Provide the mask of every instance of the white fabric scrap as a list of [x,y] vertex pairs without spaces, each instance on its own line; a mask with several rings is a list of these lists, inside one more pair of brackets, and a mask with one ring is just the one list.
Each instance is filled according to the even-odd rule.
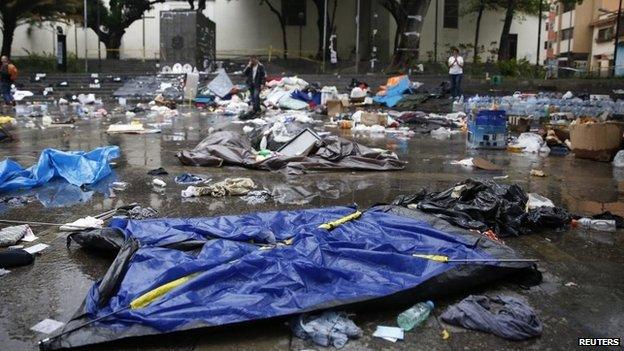
[[47,334],[51,334],[58,329],[64,326],[65,323],[51,319],[45,319],[40,322],[29,329],[36,332]]

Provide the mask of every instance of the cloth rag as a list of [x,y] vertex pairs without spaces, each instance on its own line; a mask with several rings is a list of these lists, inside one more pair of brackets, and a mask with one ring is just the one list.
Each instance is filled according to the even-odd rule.
[[482,331],[494,334],[509,340],[522,340],[538,336],[542,334],[542,324],[532,308],[523,301],[517,298],[509,296],[503,296],[491,297],[480,295],[470,295],[459,303],[451,306],[441,315],[442,320],[447,323],[464,327],[469,329]]

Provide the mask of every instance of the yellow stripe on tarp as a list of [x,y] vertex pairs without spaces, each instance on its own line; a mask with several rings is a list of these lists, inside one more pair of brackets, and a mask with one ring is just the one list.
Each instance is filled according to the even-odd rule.
[[363,212],[357,211],[353,213],[338,219],[334,221],[322,224],[318,227],[322,229],[331,230],[349,221],[354,220],[360,217],[361,217],[362,213]]
[[130,304],[132,309],[137,309],[145,307],[172,290],[184,284],[199,273],[193,273],[160,286],[144,294],[133,300]]
[[419,254],[414,254],[411,256],[416,257],[430,260],[432,261],[445,263],[449,262],[449,257],[447,256],[439,255]]

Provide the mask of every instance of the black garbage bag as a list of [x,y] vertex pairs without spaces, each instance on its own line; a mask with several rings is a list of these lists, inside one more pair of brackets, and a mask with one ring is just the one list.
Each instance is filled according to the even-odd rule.
[[571,221],[572,217],[569,212],[564,209],[557,207],[540,207],[535,209],[530,210],[526,218],[526,223],[529,230],[537,231],[545,229],[567,229]]
[[433,214],[459,227],[483,231],[491,229],[501,236],[515,236],[529,233],[543,229],[555,229],[566,228],[572,218],[568,212],[560,208],[554,208],[536,209],[528,213],[525,210],[528,199],[527,195],[522,188],[517,185],[507,185],[489,181],[482,182],[469,179],[455,185],[455,186],[440,192],[429,192],[425,189],[414,195],[404,195],[394,200],[393,205],[415,207],[424,212]]
[[31,264],[34,260],[34,256],[28,252],[22,249],[16,249],[14,250],[8,250],[0,252],[0,268],[10,268],[24,266]]

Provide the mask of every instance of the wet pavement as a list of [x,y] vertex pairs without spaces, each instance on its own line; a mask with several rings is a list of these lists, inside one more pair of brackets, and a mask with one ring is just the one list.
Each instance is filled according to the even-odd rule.
[[[356,203],[362,207],[391,201],[396,195],[417,192],[422,188],[441,189],[470,177],[482,179],[508,175],[502,182],[519,184],[529,192],[536,192],[549,198],[556,204],[579,214],[594,214],[607,210],[624,216],[624,174],[615,173],[610,164],[565,157],[544,157],[496,151],[467,150],[462,135],[455,135],[449,140],[436,140],[427,135],[418,135],[409,139],[361,134],[356,136],[336,129],[326,129],[353,138],[365,145],[392,149],[409,164],[405,170],[397,172],[340,172],[287,176],[278,172],[255,171],[238,168],[198,168],[181,166],[175,155],[179,150],[193,148],[212,128],[241,130],[243,124],[231,124],[231,117],[202,114],[195,110],[181,108],[181,115],[174,118],[172,125],[163,125],[163,134],[133,135],[108,135],[104,132],[110,123],[128,120],[121,111],[105,118],[78,121],[75,128],[19,129],[13,132],[17,141],[0,144],[0,159],[9,156],[24,165],[34,164],[43,148],[50,147],[66,150],[90,150],[98,146],[118,145],[123,153],[114,166],[115,173],[96,187],[85,191],[60,181],[31,191],[32,202],[17,208],[0,207],[1,218],[62,223],[134,202],[157,209],[163,217],[211,216],[273,210],[309,208]],[[401,308],[373,308],[356,311],[353,319],[364,331],[364,337],[348,343],[344,350],[526,350],[567,350],[576,348],[578,337],[624,337],[624,233],[592,233],[573,229],[568,232],[552,232],[505,239],[506,243],[527,257],[539,259],[544,278],[540,285],[527,289],[511,283],[502,283],[438,300],[434,317],[395,344],[371,336],[377,325],[394,325]],[[82,302],[89,287],[104,274],[113,258],[88,254],[76,245],[66,248],[66,234],[59,233],[53,228],[33,227],[41,242],[51,245],[30,266],[12,269],[10,274],[0,277],[0,338],[2,351],[33,350],[45,335],[32,332],[29,328],[46,318],[67,322]],[[442,325],[439,316],[447,305],[459,301],[470,293],[509,294],[526,298],[542,319],[544,330],[542,338],[521,342],[509,342],[495,336]],[[283,321],[270,322],[160,337],[153,337],[88,348],[101,350],[297,350],[322,348],[293,337]],[[216,181],[231,176],[252,178],[261,187],[279,196],[262,204],[250,205],[237,197],[182,199],[179,191],[187,187],[175,184],[172,178],[184,172],[202,174]],[[450,163],[468,156],[480,156],[504,167],[502,173],[467,169]],[[163,166],[170,174],[161,177],[168,185],[164,190],[153,188],[148,171]],[[126,190],[111,192],[106,185],[117,180],[131,183]],[[549,175],[545,178],[529,177],[530,169],[542,169]],[[447,328],[452,336],[444,341],[441,336],[442,328]]]

